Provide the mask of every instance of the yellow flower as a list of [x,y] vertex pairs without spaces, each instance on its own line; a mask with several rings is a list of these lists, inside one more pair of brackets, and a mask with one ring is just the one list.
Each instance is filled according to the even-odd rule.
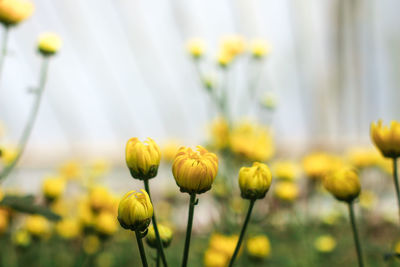
[[59,171],[61,175],[67,179],[76,179],[81,177],[82,175],[82,168],[79,162],[74,160],[73,160],[65,162],[60,168]]
[[113,200],[114,201],[113,197],[107,188],[101,186],[97,186],[93,188],[92,188],[89,195],[89,202],[90,206],[93,211],[98,212],[103,209],[108,209],[114,204]]
[[220,52],[224,53],[233,58],[234,57],[244,52],[245,48],[245,41],[243,37],[239,35],[227,35],[229,36],[224,36],[221,41]]
[[34,6],[31,2],[22,0],[1,0],[0,3],[0,22],[5,25],[8,26],[12,26],[17,24],[21,22],[31,16],[34,10]]
[[248,239],[247,244],[247,251],[250,256],[251,257],[257,259],[264,259],[270,256],[271,250],[270,242],[267,236],[263,235],[259,235]]
[[360,206],[365,209],[371,210],[376,206],[377,202],[377,198],[376,194],[372,191],[367,190],[363,190],[361,193],[359,198],[360,202]]
[[172,170],[176,182],[182,192],[186,192],[190,194],[194,193],[199,194],[203,193],[211,189],[212,184],[217,174],[218,168],[218,157],[213,153],[209,152],[201,146],[197,146],[197,152],[188,147],[181,147],[176,155],[173,163]]
[[47,177],[43,182],[42,186],[42,190],[44,195],[47,199],[52,201],[57,199],[64,193],[65,189],[65,181],[59,177]]
[[270,171],[267,165],[258,162],[254,162],[252,167],[242,167],[239,172],[239,184],[241,192],[241,196],[246,199],[259,199],[264,198],[270,187],[272,180],[272,176]]
[[12,240],[15,245],[19,247],[26,247],[30,245],[31,241],[31,237],[28,232],[24,229],[20,229],[16,231],[15,231],[12,236]]
[[224,51],[220,51],[217,56],[217,61],[220,66],[225,68],[226,67],[232,62],[234,58],[231,54]]
[[62,45],[62,43],[61,39],[57,34],[53,33],[44,33],[39,36],[38,43],[38,49],[41,54],[47,56],[53,55],[58,52]]
[[282,200],[290,202],[294,201],[299,195],[299,190],[298,186],[294,183],[289,181],[282,181],[278,183],[277,183],[275,187],[275,191],[274,192],[277,197]]
[[230,137],[230,147],[232,151],[236,154],[241,156],[251,161],[259,161],[263,162],[269,160],[273,155],[275,151],[273,140],[271,133],[268,128],[256,124],[252,124],[248,122],[244,122],[235,127],[232,132]]
[[114,234],[117,230],[117,222],[114,215],[108,212],[103,211],[96,217],[95,222],[95,230],[99,233],[104,236],[110,236]]
[[323,183],[325,188],[334,196],[339,200],[348,202],[352,201],[360,195],[361,187],[358,175],[356,171],[348,167],[344,167],[332,173],[325,178]]
[[391,121],[390,127],[386,126],[383,126],[382,121],[383,120],[379,120],[377,124],[375,123],[371,123],[371,129],[370,131],[372,140],[377,148],[379,149],[384,157],[395,158],[400,157],[400,123],[396,121]]
[[55,226],[58,235],[64,239],[69,240],[78,237],[81,231],[80,225],[78,220],[69,218],[57,222],[56,227]]
[[400,254],[400,241],[397,241],[394,247],[394,252],[398,254]]
[[331,172],[340,168],[343,164],[341,160],[338,157],[324,153],[317,152],[307,155],[303,160],[303,167],[305,172],[309,178],[316,179],[321,179]]
[[262,58],[270,53],[270,48],[269,43],[262,39],[256,39],[251,42],[250,47],[251,52],[254,57],[259,59]]
[[[173,233],[171,228],[165,225],[159,224],[157,224],[160,236],[163,246],[164,247],[168,247],[172,241]],[[157,248],[159,246],[158,245],[153,225],[151,225],[148,229],[148,233],[146,236],[146,241],[149,246],[153,248]]]
[[322,235],[317,238],[314,243],[314,246],[317,251],[323,253],[327,253],[331,252],[335,249],[336,245],[336,241],[335,240],[332,236],[328,235]]
[[272,168],[273,176],[278,179],[288,180],[291,181],[297,178],[298,172],[298,170],[297,166],[294,162],[290,161],[277,161],[273,163]]
[[219,117],[212,123],[211,127],[212,147],[219,150],[222,149],[226,148],[229,144],[229,127],[228,123],[223,117]]
[[25,225],[26,229],[32,236],[37,237],[45,237],[49,234],[50,228],[49,222],[48,221],[45,217],[38,215],[30,215],[26,220]]
[[95,235],[88,235],[88,236],[84,238],[82,246],[83,246],[83,251],[84,249],[85,253],[91,255],[97,252],[100,248],[100,243],[101,245],[99,238]]
[[15,159],[18,156],[19,150],[18,148],[12,145],[9,145],[1,147],[1,152],[0,156],[5,165],[10,165]]
[[197,59],[202,57],[205,51],[206,46],[204,40],[197,38],[192,38],[194,39],[190,39],[187,43],[187,49],[189,53],[189,54],[193,56],[193,58]]
[[225,254],[211,249],[207,249],[204,256],[204,263],[205,267],[226,267],[228,262],[229,258],[230,257]]
[[[213,234],[210,239],[209,244],[209,248],[212,250],[220,253],[223,254],[229,258],[233,255],[234,250],[235,250],[238,239],[237,235],[226,236],[219,234]],[[241,253],[241,250],[238,252]]]
[[180,146],[178,141],[173,140],[169,140],[162,148],[162,159],[168,162],[172,162],[174,160],[175,156],[178,151],[179,147]]
[[137,138],[132,138],[127,142],[126,149],[126,162],[133,178],[140,179],[140,180],[153,178],[157,175],[159,164],[160,164],[161,154],[160,150],[157,144],[150,138],[147,139],[147,141],[142,142]]
[[146,191],[142,189],[141,192],[143,193],[138,193],[135,191],[131,191],[126,194],[122,199],[119,204],[118,211],[118,219],[122,227],[134,231],[138,230],[143,231],[147,228],[151,220],[153,213],[153,207],[150,199]]
[[375,166],[379,165],[379,164],[382,160],[382,156],[375,150],[367,148],[357,147],[359,148],[352,148],[352,149],[348,151],[347,156],[351,165],[356,167],[360,169],[363,168]]

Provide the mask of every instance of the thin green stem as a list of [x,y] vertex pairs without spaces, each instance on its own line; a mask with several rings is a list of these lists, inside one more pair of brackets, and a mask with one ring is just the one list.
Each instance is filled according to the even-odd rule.
[[7,55],[7,48],[9,36],[10,27],[8,26],[4,26],[4,32],[2,40],[1,48],[0,59],[0,77],[1,77],[2,72],[6,55]]
[[142,237],[140,231],[136,230],[135,233],[136,238],[140,254],[143,267],[148,267],[148,265],[147,261],[143,244],[142,239]]
[[189,251],[190,242],[192,229],[194,213],[194,208],[196,204],[196,195],[195,193],[191,193],[190,196],[189,211],[187,227],[186,234],[185,244],[183,258],[182,263],[182,267],[186,267],[187,266]]
[[397,163],[397,158],[393,158],[393,175],[395,187],[397,198],[398,203],[399,215],[400,217],[400,190],[398,178]]
[[233,266],[235,260],[240,249],[245,233],[246,229],[250,219],[252,211],[254,206],[255,200],[250,200],[250,202],[247,214],[242,228],[241,231],[236,247],[232,257],[229,264],[229,267]]
[[36,120],[40,105],[47,77],[49,60],[48,57],[44,57],[42,63],[40,75],[39,87],[35,90],[36,98],[31,110],[28,120],[18,144],[18,153],[12,162],[7,166],[3,170],[0,174],[0,181],[4,179],[9,175],[16,165],[21,157],[24,151],[29,138]]
[[[164,252],[162,243],[158,228],[156,220],[155,212],[153,211],[152,221],[155,233],[157,240],[157,249],[161,257],[164,267],[168,267],[168,266]],[[145,189],[147,192],[151,200],[150,188],[149,185],[149,181],[148,179],[144,179],[144,183]]]
[[356,249],[358,260],[359,267],[363,267],[364,266],[363,262],[362,255],[361,247],[359,238],[356,224],[355,220],[354,209],[354,204],[355,203],[352,202],[348,203],[350,219],[353,233]]

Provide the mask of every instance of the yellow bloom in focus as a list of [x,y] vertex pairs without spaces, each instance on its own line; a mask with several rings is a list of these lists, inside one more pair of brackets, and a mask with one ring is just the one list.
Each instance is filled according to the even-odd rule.
[[217,174],[218,168],[218,157],[213,153],[209,152],[201,146],[197,146],[196,152],[189,147],[181,147],[176,155],[173,163],[172,170],[175,180],[180,189],[181,192],[186,192],[190,194],[194,193],[199,194],[203,193],[211,189],[212,184]]
[[64,239],[69,240],[78,237],[81,231],[81,228],[78,220],[69,218],[58,221],[55,227],[58,235]]
[[376,147],[379,149],[384,157],[392,158],[396,158],[400,156],[400,123],[396,121],[391,121],[390,127],[386,126],[383,126],[381,119],[376,123],[371,123],[371,128],[370,130],[371,138]]
[[91,255],[97,252],[100,248],[100,243],[101,245],[99,238],[95,235],[88,235],[88,236],[84,238],[82,246],[83,246],[83,251],[84,249],[85,253]]
[[12,240],[15,245],[19,247],[26,247],[30,245],[31,241],[31,237],[29,233],[24,229],[20,229],[16,231],[15,231],[12,236]]
[[197,59],[202,57],[205,51],[206,45],[203,39],[197,38],[192,38],[194,39],[190,39],[187,43],[187,49],[191,56],[192,54],[193,58]]
[[372,191],[367,190],[363,190],[361,193],[359,198],[360,202],[360,206],[365,209],[371,210],[376,206],[378,198],[376,194]]
[[44,195],[47,199],[52,201],[57,199],[64,193],[65,189],[65,181],[59,177],[47,177],[43,182],[42,186],[42,190]]
[[254,162],[252,167],[242,167],[239,172],[239,184],[242,198],[249,199],[259,199],[264,198],[270,187],[272,180],[272,176],[270,171],[267,165],[258,162]]
[[161,154],[160,150],[157,144],[150,138],[147,139],[147,141],[142,142],[137,138],[132,138],[127,142],[126,149],[126,162],[133,178],[140,179],[140,180],[153,178],[157,175],[159,164],[160,164]]
[[180,146],[180,144],[179,142],[174,140],[170,140],[162,147],[162,151],[161,156],[162,154],[162,159],[168,162],[172,162],[174,160],[176,153],[177,153]]
[[323,253],[327,253],[331,252],[335,249],[336,245],[336,241],[335,240],[332,236],[328,235],[322,235],[317,238],[314,243],[314,246],[317,251]]
[[60,167],[59,171],[62,176],[69,180],[74,179],[80,178],[82,175],[82,168],[79,162],[77,161],[72,160],[67,162],[66,162]]
[[273,163],[272,168],[273,176],[278,179],[293,181],[297,177],[298,173],[298,167],[294,162],[290,161],[277,161]]
[[117,230],[117,220],[116,220],[114,215],[108,212],[102,212],[96,217],[95,222],[95,230],[99,233],[104,236],[110,236],[114,234]]
[[57,34],[53,33],[44,33],[39,36],[38,43],[38,49],[41,54],[45,56],[48,56],[53,55],[58,52],[62,45],[62,43],[61,39]]
[[243,37],[239,35],[227,35],[229,36],[224,36],[221,41],[220,51],[233,58],[240,54],[244,52],[245,48],[245,41]]
[[359,180],[358,173],[354,170],[348,167],[344,167],[328,175],[324,180],[323,185],[333,196],[339,200],[348,202],[352,201],[359,196],[361,189],[360,181]]
[[[173,233],[171,228],[165,225],[159,224],[157,224],[157,225],[162,243],[163,247],[168,247],[172,241]],[[153,248],[157,248],[158,244],[153,225],[151,225],[148,229],[148,233],[146,236],[146,241],[149,246]]]
[[278,182],[275,186],[274,192],[277,197],[282,200],[290,202],[294,201],[299,195],[299,189],[297,185],[297,184],[294,183],[289,181],[280,181],[282,182]]
[[[231,256],[232,256],[236,246],[238,240],[238,236],[236,235],[226,236],[219,234],[213,234],[210,239],[209,244],[209,249],[220,253],[223,254],[228,257],[229,260]],[[240,254],[242,250],[243,249],[239,250],[239,254]]]
[[264,162],[270,159],[273,155],[275,151],[274,145],[271,133],[268,128],[256,124],[252,124],[248,122],[244,122],[234,128],[231,134],[230,143],[231,150],[236,154],[241,156],[247,159],[247,160]]
[[37,237],[45,237],[49,234],[50,228],[49,222],[48,221],[45,217],[38,215],[30,215],[26,220],[25,225],[26,229],[32,236]]
[[5,25],[8,26],[12,26],[17,24],[23,21],[32,15],[32,14],[34,10],[34,6],[32,2],[23,0],[1,0],[0,3],[0,22]]
[[259,235],[248,239],[246,246],[247,250],[248,253],[250,257],[256,259],[261,260],[266,258],[270,256],[271,250],[270,242],[267,236],[263,235]]
[[226,267],[230,256],[227,255],[218,251],[216,251],[211,249],[207,249],[204,256],[204,263],[205,267]]
[[256,39],[252,41],[250,45],[250,49],[253,56],[258,59],[262,58],[270,53],[270,47],[267,41],[266,41],[262,39]]
[[309,178],[316,179],[321,179],[331,172],[336,170],[342,167],[343,163],[340,158],[324,153],[317,152],[307,155],[303,160],[303,167],[305,172]]
[[372,149],[359,147],[360,148],[352,148],[349,152],[348,150],[347,156],[351,165],[356,167],[360,169],[368,167],[377,166],[381,161],[382,157],[377,151]]
[[9,146],[5,146],[1,147],[1,152],[0,156],[2,161],[5,165],[10,165],[15,159],[18,156],[19,150],[17,147],[10,145]]
[[214,121],[211,126],[212,147],[219,150],[226,148],[229,144],[229,127],[228,122],[222,117],[220,117],[215,120]]
[[131,191],[126,194],[122,199],[119,204],[118,211],[118,220],[123,228],[132,230],[133,231],[140,230],[138,231],[143,231],[149,226],[153,212],[153,207],[150,199],[146,191],[142,189],[141,192],[143,193],[138,193],[135,191]]

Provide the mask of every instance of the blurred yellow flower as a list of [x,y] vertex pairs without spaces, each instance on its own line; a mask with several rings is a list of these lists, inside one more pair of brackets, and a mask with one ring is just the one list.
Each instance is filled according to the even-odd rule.
[[89,201],[91,209],[96,212],[100,211],[100,210],[109,208],[113,203],[113,197],[109,191],[108,190],[108,189],[102,186],[96,186],[90,190],[89,197]]
[[239,185],[241,192],[242,198],[249,199],[259,199],[264,198],[270,187],[272,180],[272,176],[270,171],[267,165],[259,162],[254,162],[252,167],[242,167],[239,172]]
[[262,58],[270,53],[270,46],[267,41],[266,41],[262,39],[254,39],[256,40],[252,40],[250,44],[250,50],[252,54],[255,58]]
[[247,251],[250,257],[255,259],[259,259],[260,260],[269,257],[271,250],[270,242],[267,236],[263,235],[259,235],[248,239],[246,245]]
[[207,249],[204,255],[204,263],[205,267],[226,267],[229,259],[229,256],[225,254],[218,251],[216,251],[212,249]]
[[233,58],[234,57],[244,52],[245,48],[245,41],[243,37],[239,35],[228,35],[223,37],[222,36],[220,48],[221,53],[223,53]]
[[140,179],[140,180],[153,178],[157,175],[159,164],[160,164],[161,154],[159,147],[153,139],[149,138],[148,137],[146,141],[142,142],[137,138],[132,138],[127,141],[126,147],[126,162],[133,178]]
[[299,195],[299,190],[298,185],[293,182],[289,181],[280,181],[275,185],[274,190],[275,196],[282,200],[289,202],[291,202],[295,200]]
[[109,171],[110,167],[109,162],[108,162],[104,159],[95,159],[89,166],[89,176],[92,178],[97,178],[104,175]]
[[62,199],[58,199],[50,203],[50,209],[55,213],[61,216],[66,216],[69,212],[69,205],[67,205],[71,203],[68,202],[68,203],[64,200]]
[[261,103],[259,104],[263,105],[261,106],[269,110],[273,110],[277,107],[278,103],[278,98],[276,94],[270,91],[266,93],[265,94],[261,100]]
[[274,178],[292,181],[298,177],[298,173],[299,171],[298,167],[295,162],[289,161],[275,161],[272,165],[272,171]]
[[55,227],[56,229],[57,234],[64,239],[68,240],[71,239],[78,237],[81,231],[80,225],[78,219],[67,218],[57,222],[57,223]]
[[[160,236],[163,246],[164,247],[168,247],[172,241],[173,233],[171,228],[165,225],[161,224],[157,224]],[[149,246],[153,248],[157,248],[158,244],[153,225],[151,225],[148,229],[148,233],[146,237],[146,241]]]
[[15,159],[18,156],[19,150],[16,146],[10,145],[5,145],[7,146],[2,146],[0,150],[1,150],[1,157],[0,157],[2,161],[5,165],[10,165]]
[[[220,253],[225,255],[230,259],[231,255],[232,256],[236,246],[238,240],[238,236],[236,235],[227,236],[215,233],[211,237],[209,243],[209,249]],[[242,249],[238,252],[241,253]]]
[[400,123],[396,121],[391,121],[390,127],[386,126],[383,126],[382,120],[380,120],[376,123],[371,123],[371,127],[370,131],[371,135],[371,138],[375,145],[380,151],[384,157],[395,158],[400,156]]
[[360,206],[365,209],[370,210],[371,210],[376,206],[378,198],[376,194],[372,191],[368,190],[363,190],[360,195],[359,198],[360,202]]
[[162,147],[162,153],[161,151],[162,159],[168,162],[172,162],[174,159],[178,151],[180,146],[180,142],[176,140],[169,140],[169,141],[165,143]]
[[343,164],[342,160],[335,156],[324,153],[319,152],[315,152],[310,154],[303,158],[303,167],[305,172],[309,178],[316,179],[320,179],[331,172],[340,168]]
[[394,252],[398,254],[400,254],[400,240],[396,242],[394,248]]
[[94,225],[95,219],[92,209],[88,200],[86,199],[84,199],[80,201],[78,205],[78,217],[80,222],[84,228],[90,228]]
[[60,174],[68,180],[73,179],[81,178],[83,173],[82,168],[79,162],[74,160],[70,160],[61,165],[60,169],[59,170]]
[[46,237],[50,232],[50,226],[48,221],[45,217],[38,215],[30,215],[26,220],[25,225],[26,229],[30,234],[31,235],[35,237]]
[[31,237],[29,233],[24,229],[19,229],[15,231],[14,231],[12,236],[12,240],[15,245],[19,247],[26,247],[30,245],[31,243]]
[[211,145],[212,147],[219,150],[226,148],[229,144],[229,127],[228,122],[222,117],[218,117],[220,118],[215,119],[212,124],[211,127],[211,138],[212,136]]
[[234,58],[231,54],[224,51],[220,51],[217,56],[217,61],[220,66],[225,68],[226,67],[232,62]]
[[314,242],[314,246],[317,251],[323,253],[327,253],[331,252],[335,249],[336,245],[336,241],[332,236],[328,235],[321,235],[323,236],[319,236]]
[[218,171],[218,157],[213,153],[209,152],[201,146],[197,146],[195,151],[188,147],[181,147],[175,157],[172,168],[172,172],[176,182],[182,192],[193,193],[200,194],[210,190]]
[[252,124],[248,122],[243,122],[234,128],[231,134],[230,143],[231,150],[236,154],[241,156],[251,161],[257,161],[264,162],[270,159],[273,155],[275,151],[274,145],[271,133],[268,128],[256,124]]
[[0,235],[4,234],[7,230],[9,225],[9,217],[7,212],[0,210]]
[[49,176],[50,177],[46,177],[42,184],[42,188],[43,194],[46,198],[47,199],[51,201],[55,200],[61,197],[65,190],[65,181],[61,177],[57,177]]
[[117,221],[114,215],[108,212],[103,211],[96,217],[95,222],[95,230],[100,234],[104,236],[110,236],[114,234],[117,230]]
[[206,45],[203,39],[198,38],[194,38],[187,41],[187,50],[192,57],[193,55],[193,58],[197,59],[203,56],[204,53],[206,48]]
[[355,148],[350,149],[347,154],[348,159],[350,164],[355,167],[360,169],[379,165],[382,159],[382,156],[375,150],[368,148],[359,147],[355,147]]
[[359,178],[357,172],[351,168],[344,167],[328,175],[327,175],[323,182],[324,186],[333,196],[339,200],[348,202],[352,201],[359,196],[361,189]]
[[342,215],[341,213],[336,210],[333,210],[327,214],[323,215],[321,219],[323,223],[329,225],[333,225],[337,224],[337,222],[341,219]]
[[89,235],[83,239],[83,249],[87,255],[88,254],[91,255],[97,252],[100,248],[101,243],[100,242],[99,238],[95,235]]
[[62,45],[62,43],[61,39],[57,34],[53,33],[43,33],[39,36],[38,43],[38,49],[41,54],[47,56],[53,55],[58,52]]
[[1,0],[0,3],[0,22],[5,25],[8,26],[12,26],[17,24],[21,22],[31,16],[34,10],[34,6],[32,2],[23,0]]

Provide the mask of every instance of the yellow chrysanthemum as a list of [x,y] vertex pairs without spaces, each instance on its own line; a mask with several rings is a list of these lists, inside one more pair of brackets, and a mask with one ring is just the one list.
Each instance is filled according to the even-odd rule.
[[370,132],[372,140],[377,148],[379,149],[384,157],[396,158],[400,156],[400,123],[396,121],[391,121],[390,127],[383,125],[382,120],[379,120],[378,123],[372,123]]
[[336,241],[335,240],[332,236],[328,235],[322,235],[324,236],[320,236],[315,240],[314,245],[315,249],[319,252],[323,253],[327,253],[331,252],[335,249],[336,245]]
[[25,20],[31,16],[34,10],[34,6],[32,2],[23,0],[1,0],[0,3],[0,22],[4,24],[4,25],[11,26],[15,25]]

